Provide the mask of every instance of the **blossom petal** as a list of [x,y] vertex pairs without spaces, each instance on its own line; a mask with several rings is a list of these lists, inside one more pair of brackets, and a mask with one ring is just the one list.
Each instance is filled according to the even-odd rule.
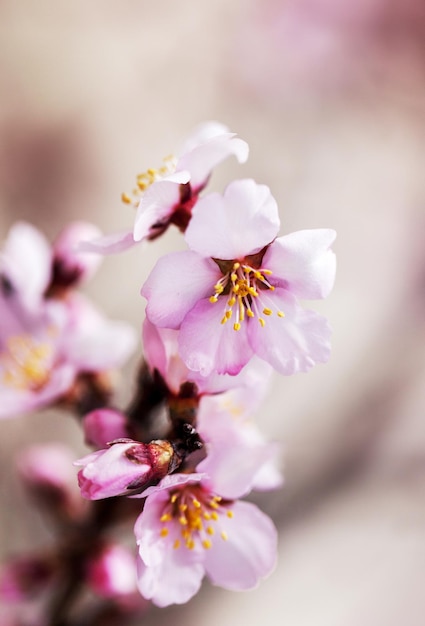
[[137,243],[134,239],[132,231],[124,231],[108,235],[107,235],[90,240],[80,242],[77,249],[83,252],[91,252],[106,255],[114,254],[122,252],[132,247]]
[[143,497],[144,498],[165,490],[168,490],[174,487],[181,486],[190,483],[196,483],[208,477],[204,472],[195,472],[197,473],[185,474],[180,474],[180,473],[168,475],[163,478],[158,485],[156,485],[149,487],[140,494],[133,496],[135,498]]
[[177,329],[188,312],[200,299],[210,295],[214,292],[214,285],[221,276],[218,266],[210,259],[203,258],[193,251],[182,251],[169,254],[159,259],[144,285],[141,292],[148,302],[146,310],[146,314],[152,323],[160,327]]
[[269,294],[261,294],[261,304],[273,310],[278,309],[284,311],[285,317],[281,318],[274,314],[268,316],[264,327],[257,323],[257,319],[253,318],[249,320],[250,324],[249,340],[253,349],[258,356],[268,362],[279,372],[284,375],[290,375],[300,372],[306,372],[319,362],[324,364],[329,359],[331,330],[326,319],[312,311],[302,309],[296,302],[295,298],[284,289],[279,288]]
[[233,323],[231,319],[226,323],[221,323],[226,306],[226,297],[220,297],[216,303],[211,303],[207,298],[200,300],[186,316],[181,326],[179,338],[179,351],[182,358],[188,368],[200,372],[203,376],[207,376],[214,370],[219,374],[229,374],[234,375],[238,374],[251,357],[253,352],[247,339],[247,325],[242,323],[240,331],[233,330]]
[[42,233],[29,223],[23,222],[17,222],[10,230],[2,253],[0,257],[0,264],[1,272],[5,274],[15,289],[25,301],[30,308],[36,307],[49,284],[51,276],[52,254],[50,245]]
[[139,241],[148,236],[151,232],[152,227],[156,224],[160,224],[170,217],[174,208],[180,202],[180,185],[189,181],[190,176],[188,172],[184,171],[180,171],[166,178],[153,183],[144,193],[138,207],[136,215],[133,234],[135,241]]
[[199,590],[204,574],[204,570],[199,551],[184,548],[174,549],[173,545],[176,540],[181,538],[179,524],[169,524],[169,536],[164,537],[160,535],[161,525],[160,520],[165,502],[170,495],[166,492],[150,496],[146,501],[145,506],[135,525],[135,533],[139,547],[138,572],[138,586],[142,595],[158,606],[163,607],[174,603],[181,604],[191,599]]
[[235,181],[228,185],[223,195],[217,193],[209,194],[198,200],[193,209],[191,220],[185,234],[186,243],[193,250],[204,256],[226,260],[240,259],[245,256],[259,251],[276,237],[280,224],[277,205],[267,186],[257,184],[251,179]]
[[273,570],[276,562],[277,544],[277,531],[272,521],[253,504],[246,502],[235,502],[232,508],[233,517],[229,518],[225,516],[220,517],[220,526],[229,539],[223,540],[220,536],[214,539],[211,549],[206,551],[204,564],[207,573],[212,583],[231,590],[246,590],[256,587],[261,578],[268,576]]
[[206,139],[179,158],[178,165],[179,169],[185,169],[191,172],[190,182],[193,190],[197,190],[204,187],[212,171],[215,167],[229,156],[234,155],[237,159],[239,163],[244,163],[248,159],[249,148],[247,143],[230,132],[223,132],[213,137]]
[[276,239],[266,252],[263,259],[263,266],[269,268],[273,271],[273,284],[287,289],[295,296],[306,299],[320,299],[326,297],[330,292],[334,283],[336,267],[336,256],[330,248],[337,234],[331,229],[315,229],[299,231]]

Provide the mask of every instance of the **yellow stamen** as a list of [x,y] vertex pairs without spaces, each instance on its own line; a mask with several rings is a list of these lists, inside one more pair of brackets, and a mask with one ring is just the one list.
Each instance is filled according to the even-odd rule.
[[228,510],[226,514],[228,518],[233,518],[234,516],[234,514],[232,510]]
[[179,548],[181,544],[179,539],[176,539],[174,542],[173,547],[174,549],[178,549]]
[[203,541],[202,544],[205,549],[210,549],[212,546],[212,542],[209,540],[207,539]]
[[227,539],[228,541],[228,534],[224,531],[222,531],[221,534],[222,539],[226,541]]
[[161,537],[166,537],[169,533],[169,532],[168,528],[165,527],[161,529],[160,534]]

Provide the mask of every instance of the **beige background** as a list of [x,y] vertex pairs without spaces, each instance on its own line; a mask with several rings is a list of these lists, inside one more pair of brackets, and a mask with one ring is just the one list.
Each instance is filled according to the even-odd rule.
[[[331,320],[334,330],[332,362],[305,375],[275,380],[272,392],[257,419],[268,436],[283,443],[286,484],[284,491],[257,499],[280,527],[280,552],[278,570],[253,593],[234,594],[207,586],[190,605],[152,612],[143,623],[203,624],[254,624],[310,626],[423,626],[425,603],[425,476],[424,375],[425,371],[424,122],[425,97],[423,32],[418,14],[398,16],[392,28],[364,28],[351,16],[326,26],[326,46],[310,46],[315,41],[308,10],[301,25],[290,16],[295,3],[233,1],[163,0],[158,2],[97,0],[68,2],[3,0],[0,5],[0,227],[3,240],[12,221],[27,218],[53,237],[69,218],[93,220],[107,233],[132,224],[132,210],[119,202],[120,193],[132,189],[134,176],[174,150],[197,123],[210,119],[221,120],[250,144],[250,160],[243,167],[229,160],[215,172],[210,189],[220,189],[234,177],[251,177],[270,186],[280,206],[283,233],[310,227],[331,227],[337,229],[338,276],[332,297],[314,306]],[[1,423],[1,548],[4,555],[50,539],[50,531],[21,491],[13,472],[12,458],[28,442],[60,439],[70,441],[78,455],[84,450],[78,428],[68,416],[47,413]],[[87,291],[111,315],[141,325],[144,305],[138,289],[159,255],[184,245],[174,230],[156,243],[107,260]],[[128,367],[125,376],[128,395],[132,369]]]

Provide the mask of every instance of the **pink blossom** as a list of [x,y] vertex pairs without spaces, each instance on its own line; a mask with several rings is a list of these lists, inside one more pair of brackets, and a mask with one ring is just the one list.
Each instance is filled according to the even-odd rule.
[[81,241],[90,240],[101,235],[100,230],[92,224],[80,221],[68,224],[54,241],[52,253],[53,255],[52,280],[53,284],[63,287],[68,287],[89,279],[93,276],[101,262],[99,255],[80,251],[78,247]]
[[332,289],[335,273],[335,257],[330,248],[336,233],[329,229],[303,230],[275,239],[280,225],[276,203],[267,186],[257,184],[252,180],[239,180],[229,184],[223,196],[215,192],[199,200],[185,235],[190,250],[168,254],[159,260],[142,288],[142,294],[148,300],[146,314],[153,324],[163,328],[179,329],[179,352],[187,367],[207,377],[211,372],[238,374],[254,354],[269,363],[279,372],[286,375],[308,371],[316,362],[326,362],[330,354],[330,329],[326,320],[312,311],[301,308],[297,300],[325,298]]
[[[125,231],[96,239],[81,245],[81,250],[96,251],[102,254],[110,254],[122,251],[147,238],[152,239],[163,233],[172,222],[184,231],[191,217],[192,208],[197,201],[199,194],[207,184],[214,168],[229,156],[234,155],[241,164],[248,158],[248,145],[220,123],[211,121],[198,126],[185,143],[178,158],[168,156],[160,169],[150,169],[137,177],[138,191],[142,197],[135,202],[137,210],[133,231]],[[132,203],[131,198],[124,193],[123,198],[126,203]]]
[[132,440],[119,440],[111,443],[108,448],[93,452],[75,462],[75,464],[83,467],[78,474],[78,481],[83,497],[94,500],[121,495],[130,495],[147,486],[151,481],[156,482],[175,469],[181,461],[168,441],[157,440],[147,444],[140,443]]
[[[159,485],[148,490],[144,510],[136,522],[135,532],[139,549],[138,572],[138,586],[142,595],[160,607],[188,602],[197,592],[206,573],[212,583],[233,590],[244,590],[253,588],[274,569],[276,558],[276,530],[271,520],[253,504],[228,498],[226,493],[217,493],[213,475],[176,475],[165,477]],[[233,477],[231,473],[228,477],[229,492],[234,492]],[[183,479],[179,485],[179,476]]]
[[18,222],[11,230],[0,258],[0,316],[2,320],[0,327],[0,418],[46,406],[60,398],[69,390],[80,373],[102,372],[122,364],[133,350],[136,339],[134,330],[126,323],[109,320],[99,313],[88,300],[71,290],[61,290],[53,289],[52,277],[53,251],[43,237],[32,225]]

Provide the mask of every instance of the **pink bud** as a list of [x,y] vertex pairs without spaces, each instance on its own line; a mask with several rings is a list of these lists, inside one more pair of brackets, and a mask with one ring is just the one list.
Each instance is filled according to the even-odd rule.
[[77,476],[83,497],[94,500],[121,495],[131,495],[158,481],[178,467],[182,460],[168,441],[158,440],[145,444],[128,439],[112,442],[109,448],[96,451],[75,462],[75,465],[83,466]]
[[100,255],[92,253],[78,251],[78,245],[83,241],[87,241],[99,237],[101,233],[97,227],[89,223],[80,221],[69,224],[58,236],[53,245],[53,277],[52,282],[55,287],[69,287],[89,278],[94,274],[102,260]]
[[83,419],[83,426],[85,438],[87,444],[96,447],[101,448],[105,447],[108,443],[114,440],[128,437],[129,434],[128,429],[127,419],[125,415],[117,411],[110,409],[97,409],[87,414]]

